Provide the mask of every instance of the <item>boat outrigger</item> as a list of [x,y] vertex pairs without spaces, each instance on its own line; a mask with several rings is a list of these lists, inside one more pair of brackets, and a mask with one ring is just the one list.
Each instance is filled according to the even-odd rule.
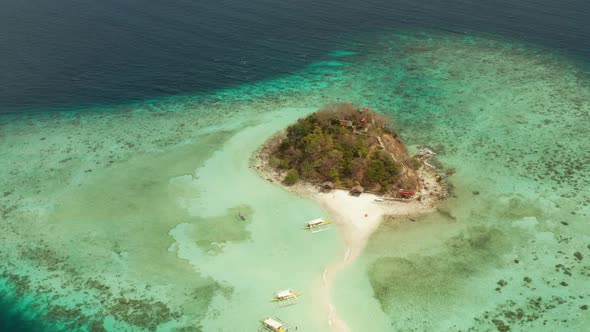
[[310,230],[313,233],[318,232],[329,229],[330,227],[329,225],[333,222],[322,218],[318,218],[307,222],[305,226],[305,228]]
[[285,323],[280,320],[276,318],[270,317],[269,317],[262,320],[262,325],[259,329],[259,332],[269,331],[272,332],[284,332],[288,331]]
[[300,292],[294,292],[294,291],[290,289],[285,289],[287,290],[282,290],[277,292],[274,297],[272,301],[275,302],[279,302],[280,305],[283,306],[295,304],[297,299],[302,293]]

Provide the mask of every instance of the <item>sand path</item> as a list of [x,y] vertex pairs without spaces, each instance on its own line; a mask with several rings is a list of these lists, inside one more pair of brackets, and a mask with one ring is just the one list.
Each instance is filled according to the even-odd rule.
[[329,193],[315,193],[311,195],[326,209],[337,225],[347,246],[346,250],[343,256],[328,266],[324,271],[322,278],[322,286],[319,291],[322,304],[328,315],[328,323],[332,331],[343,332],[350,331],[344,321],[339,318],[335,307],[331,302],[331,289],[336,275],[353,262],[362,252],[370,236],[378,227],[384,215],[414,215],[424,209],[423,205],[418,202],[405,203],[393,201],[378,202],[374,200],[379,197],[371,194],[364,194],[358,197],[350,196],[347,191],[336,190]]

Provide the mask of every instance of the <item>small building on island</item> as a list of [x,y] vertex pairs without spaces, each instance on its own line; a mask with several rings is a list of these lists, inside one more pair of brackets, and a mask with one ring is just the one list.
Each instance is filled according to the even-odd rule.
[[360,196],[364,191],[364,188],[362,186],[358,185],[355,185],[350,191],[350,195],[356,196]]
[[335,188],[335,186],[333,182],[329,181],[326,181],[321,184],[320,189],[321,192],[325,192],[325,193],[329,192]]

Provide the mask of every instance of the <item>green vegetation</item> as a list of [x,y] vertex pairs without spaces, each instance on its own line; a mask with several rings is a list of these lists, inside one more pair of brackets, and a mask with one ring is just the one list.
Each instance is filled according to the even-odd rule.
[[[391,136],[391,141],[395,141],[396,135],[387,128],[389,123],[387,118],[369,109],[358,109],[349,103],[332,105],[301,119],[287,128],[286,136],[271,152],[269,162],[271,166],[283,170],[289,170],[283,183],[290,185],[296,183],[299,179],[318,184],[324,181],[333,181],[337,187],[350,187],[359,184],[368,190],[386,192],[397,182],[401,168],[399,164],[395,162],[391,154],[381,146],[377,137]],[[405,153],[399,160],[406,160]]]
[[296,183],[299,179],[299,173],[296,169],[293,169],[289,170],[284,180],[284,182],[285,184],[290,186]]

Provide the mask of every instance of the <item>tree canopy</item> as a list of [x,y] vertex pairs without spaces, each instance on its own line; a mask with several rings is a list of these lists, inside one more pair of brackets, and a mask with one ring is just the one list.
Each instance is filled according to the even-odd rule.
[[396,136],[389,128],[389,119],[367,108],[361,109],[357,108],[350,103],[332,105],[303,118],[287,128],[285,137],[271,154],[270,166],[289,171],[289,185],[300,179],[317,184],[327,181],[332,181],[338,187],[350,187],[359,184],[369,190],[383,192],[389,190],[396,181],[402,166],[395,162],[390,152],[386,151],[381,145],[378,138],[384,135]]

